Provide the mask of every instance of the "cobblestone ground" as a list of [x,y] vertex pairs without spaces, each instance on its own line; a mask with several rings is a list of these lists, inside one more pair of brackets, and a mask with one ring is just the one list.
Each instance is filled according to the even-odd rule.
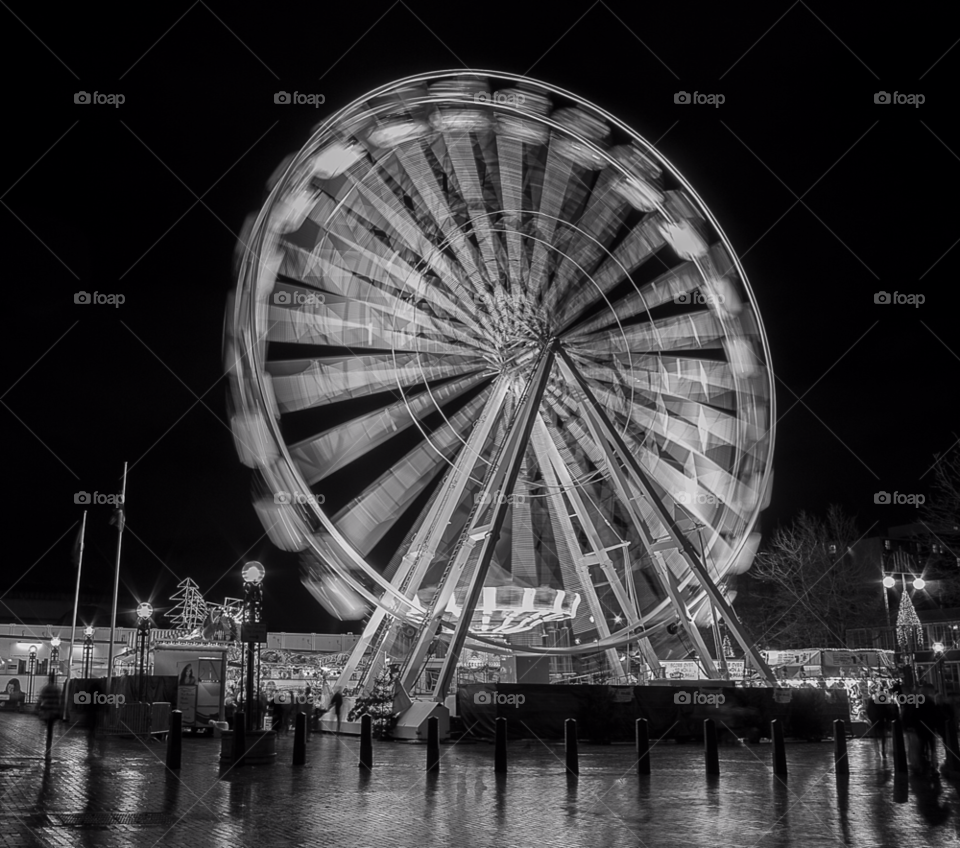
[[896,779],[868,742],[851,742],[851,774],[847,783],[837,785],[829,743],[788,745],[790,773],[785,783],[772,777],[769,745],[721,748],[721,777],[706,778],[699,746],[658,745],[653,751],[651,777],[638,778],[631,746],[580,746],[580,778],[566,777],[561,746],[529,742],[511,743],[507,778],[494,778],[491,745],[465,742],[443,746],[440,775],[425,774],[425,745],[376,742],[372,774],[358,769],[358,740],[328,736],[310,738],[307,767],[292,767],[293,736],[279,739],[279,759],[274,765],[221,769],[218,739],[184,738],[182,768],[178,776],[164,769],[164,743],[113,738],[89,740],[83,731],[61,725],[50,764],[42,759],[42,726],[33,715],[0,714],[0,848],[35,846],[285,846],[344,846],[348,848],[420,846],[494,846],[500,848],[599,846],[733,846],[749,848],[772,846],[942,846],[960,844],[960,799],[955,785]]

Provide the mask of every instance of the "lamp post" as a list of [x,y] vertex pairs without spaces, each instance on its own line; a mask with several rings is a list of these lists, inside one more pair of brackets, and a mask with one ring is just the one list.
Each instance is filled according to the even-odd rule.
[[92,663],[94,628],[91,626],[86,626],[84,632],[83,657],[83,671],[82,675],[84,679],[90,679],[92,672]]
[[265,570],[261,563],[254,561],[246,563],[241,573],[244,584],[244,592],[241,639],[246,649],[246,685],[245,689],[246,729],[250,731],[254,730],[259,722],[259,700],[256,696],[255,687],[254,660],[256,653],[257,666],[259,666],[260,643],[264,640],[262,616],[263,590],[262,583],[265,576]]
[[27,700],[28,703],[32,702],[34,693],[36,669],[37,669],[37,646],[31,645],[29,649],[28,658],[28,670],[29,680]]
[[147,656],[150,634],[153,624],[151,617],[154,611],[151,604],[145,602],[138,605],[137,610],[138,621],[137,626],[137,667],[136,672],[138,676],[138,702],[142,703],[145,696],[145,679],[147,668]]
[[54,682],[56,682],[59,671],[59,653],[61,641],[60,636],[55,636],[51,638],[50,670],[49,670],[54,678]]

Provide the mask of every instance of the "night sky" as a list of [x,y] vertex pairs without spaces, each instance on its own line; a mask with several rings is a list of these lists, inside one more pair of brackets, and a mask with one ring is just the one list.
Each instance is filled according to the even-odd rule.
[[[628,4],[511,4],[497,8],[413,3],[293,4],[251,14],[231,4],[59,7],[56,14],[20,1],[0,10],[0,61],[5,81],[1,253],[7,294],[0,385],[3,406],[5,555],[0,590],[73,591],[70,551],[82,514],[75,492],[117,493],[125,459],[130,462],[121,580],[128,619],[135,598],[164,606],[178,578],[193,577],[212,601],[241,594],[240,565],[249,558],[266,563],[266,615],[271,630],[332,632],[339,627],[300,586],[296,556],[280,552],[267,541],[251,504],[249,473],[238,461],[227,422],[221,352],[224,302],[232,280],[232,254],[244,217],[261,204],[265,182],[284,156],[306,143],[312,126],[372,88],[417,72],[477,67],[529,75],[572,92],[610,111],[658,147],[696,189],[726,232],[746,268],[770,342],[778,387],[774,498],[762,521],[766,532],[803,509],[822,513],[833,501],[843,505],[871,535],[915,518],[915,508],[874,505],[875,492],[930,493],[932,455],[949,450],[957,436],[955,386],[960,376],[955,290],[958,229],[945,201],[960,185],[960,126],[956,121],[956,82],[960,53],[954,30],[937,24],[937,5],[915,3],[892,14],[830,4]],[[108,504],[90,507],[83,591],[110,594],[116,538]],[[322,107],[274,105],[273,93],[281,90],[324,95]],[[724,94],[720,107],[674,104],[677,91]],[[122,306],[74,304],[77,291],[124,295]],[[77,91],[124,95],[121,106],[74,104]],[[873,103],[877,91],[925,95],[922,106]],[[921,306],[874,303],[880,291],[924,295]]]

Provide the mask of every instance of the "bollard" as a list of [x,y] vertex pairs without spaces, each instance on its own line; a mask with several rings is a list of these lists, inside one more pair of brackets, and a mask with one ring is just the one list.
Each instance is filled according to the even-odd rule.
[[787,765],[784,741],[783,726],[779,720],[773,719],[771,722],[771,731],[774,773],[781,776],[787,776]]
[[638,761],[638,775],[648,775],[651,773],[648,720],[640,718],[636,720],[636,746]]
[[439,772],[440,768],[439,720],[437,716],[432,716],[428,719],[427,758],[427,764],[426,768],[427,772]]
[[837,774],[849,774],[849,760],[847,754],[847,750],[845,728],[843,720],[839,719],[834,721],[834,748],[835,770]]
[[372,717],[368,714],[364,714],[361,718],[360,751],[359,758],[359,767],[368,770],[372,770],[373,764],[372,741]]
[[166,768],[173,770],[179,770],[181,766],[182,740],[182,712],[178,710],[171,710],[170,715],[169,728],[167,738],[166,761]]
[[705,762],[705,771],[707,775],[720,775],[716,726],[713,719],[704,719],[704,740]]
[[246,746],[246,717],[244,711],[237,711],[234,717],[234,727],[232,741],[232,750],[233,762],[235,766],[242,765]]
[[302,712],[296,715],[295,726],[295,732],[293,750],[293,766],[305,765],[306,761],[306,714]]
[[892,722],[892,729],[894,756],[894,769],[895,773],[907,773],[907,760],[905,743],[902,723],[900,719],[897,719]]
[[567,719],[564,724],[565,732],[566,768],[568,774],[579,775],[578,753],[577,724],[575,719]]
[[507,719],[502,717],[497,717],[495,725],[496,729],[495,744],[495,755],[494,772],[500,774],[505,774],[507,771]]

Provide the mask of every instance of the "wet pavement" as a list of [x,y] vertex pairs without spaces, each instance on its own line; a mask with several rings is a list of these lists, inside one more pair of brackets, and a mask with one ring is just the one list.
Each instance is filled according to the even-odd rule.
[[273,765],[221,769],[218,739],[185,737],[179,776],[164,769],[164,743],[101,737],[90,743],[84,731],[61,724],[51,762],[43,762],[41,723],[31,715],[0,714],[0,848],[35,846],[285,846],[345,846],[349,848],[487,846],[493,848],[635,846],[646,848],[701,846],[771,847],[776,846],[943,846],[960,844],[960,796],[954,783],[895,777],[869,741],[850,741],[850,778],[839,783],[833,771],[832,743],[787,744],[789,775],[784,781],[772,775],[770,745],[722,747],[720,777],[704,776],[702,749],[695,745],[658,744],[652,752],[652,776],[638,778],[632,746],[580,746],[580,778],[565,775],[562,745],[518,741],[509,747],[509,775],[498,780],[493,773],[493,745],[469,742],[443,745],[440,775],[425,773],[426,745],[375,742],[373,773],[358,769],[358,739],[313,735],[305,767],[292,767],[293,736],[279,738],[279,760]]

